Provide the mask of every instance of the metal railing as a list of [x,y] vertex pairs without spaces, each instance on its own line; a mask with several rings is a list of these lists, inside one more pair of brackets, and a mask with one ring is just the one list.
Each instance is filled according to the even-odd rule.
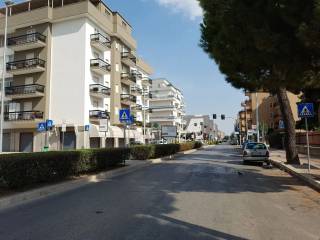
[[132,60],[135,64],[137,59],[135,55],[130,52],[122,52],[121,54],[121,58],[124,59],[129,59]]
[[125,101],[129,101],[136,102],[137,98],[136,96],[129,94],[121,94],[120,97],[121,95],[121,100]]
[[40,41],[44,43],[46,42],[46,36],[43,35],[39,33],[32,33],[30,34],[26,34],[14,37],[12,37],[8,38],[8,46],[16,46],[31,43],[35,42]]
[[105,36],[100,33],[94,33],[96,34],[91,34],[90,36],[91,42],[96,42],[101,44],[109,48],[111,47],[111,39],[106,36]]
[[101,84],[91,84],[90,87],[90,92],[92,93],[96,93],[106,95],[110,95],[111,93],[111,89],[108,87]]
[[125,79],[132,80],[130,81],[136,82],[136,80],[137,80],[135,76],[130,73],[121,73],[121,79]]
[[168,105],[164,106],[155,106],[149,107],[154,110],[155,109],[174,109],[177,107],[172,105],[171,105]]
[[137,111],[142,111],[143,110],[143,106],[139,104],[137,104],[131,108],[132,110]]
[[106,71],[111,71],[111,65],[107,62],[99,58],[95,58],[97,59],[91,59],[90,62],[90,66],[93,67],[97,67],[102,69]]
[[38,92],[43,93],[44,93],[44,88],[46,88],[42,85],[36,84],[31,84],[27,85],[23,85],[15,86],[6,87],[5,90],[6,95],[16,95],[29,94],[33,94]]
[[110,113],[106,111],[98,110],[90,110],[89,112],[89,116],[90,118],[101,119],[110,119]]
[[8,62],[6,65],[7,70],[9,71],[13,70],[22,69],[38,67],[45,67],[45,61],[41,59],[37,58],[34,58],[30,59],[20,60],[18,61]]
[[4,120],[7,121],[25,121],[39,119],[43,119],[44,115],[44,113],[39,111],[20,111],[18,112],[5,112],[4,115]]
[[130,88],[132,92],[134,92],[142,94],[142,89],[137,86],[133,86]]

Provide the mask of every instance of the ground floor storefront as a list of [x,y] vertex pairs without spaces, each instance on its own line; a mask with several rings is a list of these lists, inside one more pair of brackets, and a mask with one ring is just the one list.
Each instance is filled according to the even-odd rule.
[[107,132],[99,132],[99,126],[91,125],[89,129],[85,129],[85,127],[77,126],[69,126],[64,129],[58,126],[56,126],[49,131],[39,132],[35,129],[28,128],[22,129],[16,129],[4,130],[3,147],[3,152],[36,152],[47,151],[80,149],[97,148],[106,148],[104,147],[112,148],[123,147],[127,144],[132,143],[141,143],[150,141],[151,137],[151,134],[143,135],[141,128],[131,129],[127,129],[125,134],[123,128],[115,126],[110,126]]

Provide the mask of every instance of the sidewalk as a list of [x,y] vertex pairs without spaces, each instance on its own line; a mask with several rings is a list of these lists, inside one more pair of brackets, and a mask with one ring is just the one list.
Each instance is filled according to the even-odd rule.
[[317,158],[311,157],[311,172],[309,175],[308,168],[308,160],[307,155],[301,154],[299,154],[301,165],[297,165],[289,164],[286,163],[286,156],[285,151],[281,150],[271,150],[270,157],[272,163],[281,169],[286,171],[295,176],[306,182],[314,188],[320,191],[320,158]]

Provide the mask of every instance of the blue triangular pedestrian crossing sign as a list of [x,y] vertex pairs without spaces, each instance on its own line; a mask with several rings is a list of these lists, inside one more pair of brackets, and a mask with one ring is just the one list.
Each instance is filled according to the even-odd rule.
[[302,104],[298,104],[298,114],[300,118],[313,117],[314,117],[314,108],[313,103],[300,103]]
[[131,109],[121,109],[119,112],[119,118],[120,122],[126,122],[130,120],[130,115],[131,117],[130,110]]

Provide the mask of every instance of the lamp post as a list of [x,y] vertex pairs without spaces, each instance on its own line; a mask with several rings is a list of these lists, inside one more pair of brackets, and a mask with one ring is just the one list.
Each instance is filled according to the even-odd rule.
[[4,109],[5,91],[5,87],[6,67],[6,62],[7,42],[7,35],[8,15],[8,9],[12,4],[13,6],[13,2],[9,0],[6,0],[5,3],[5,16],[4,33],[4,37],[3,56],[3,69],[2,73],[1,92],[1,100],[0,127],[0,152],[3,152],[3,133],[4,115]]

